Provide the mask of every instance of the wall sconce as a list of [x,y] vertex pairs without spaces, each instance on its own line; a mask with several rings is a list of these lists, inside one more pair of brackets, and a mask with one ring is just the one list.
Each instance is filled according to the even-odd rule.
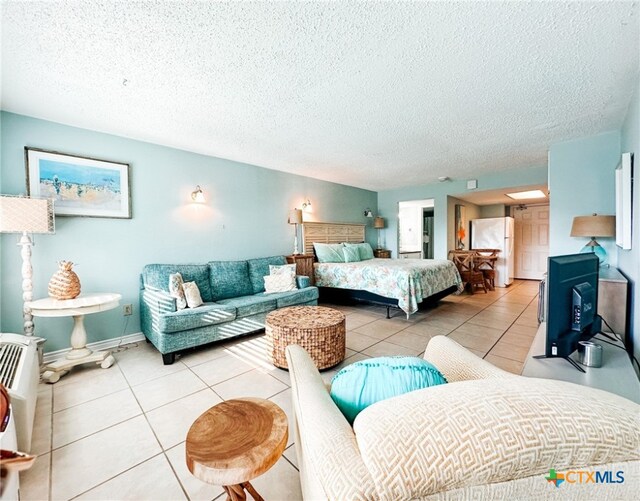
[[371,210],[368,208],[364,210],[364,216],[368,218],[373,218],[373,214]]
[[205,203],[205,198],[202,190],[200,186],[198,185],[197,184],[196,189],[196,190],[191,193],[191,197],[193,202],[198,203]]
[[308,200],[302,204],[302,210],[307,212],[311,212],[312,208],[312,203],[311,205],[310,199],[306,199]]

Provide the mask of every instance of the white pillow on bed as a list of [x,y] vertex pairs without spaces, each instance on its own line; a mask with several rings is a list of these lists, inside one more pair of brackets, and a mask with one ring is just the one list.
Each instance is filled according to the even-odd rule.
[[316,255],[319,263],[344,263],[343,244],[335,244],[313,243]]

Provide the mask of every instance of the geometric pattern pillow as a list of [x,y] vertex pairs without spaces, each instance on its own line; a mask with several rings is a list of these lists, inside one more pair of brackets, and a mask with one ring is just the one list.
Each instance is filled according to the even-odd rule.
[[189,308],[195,308],[200,306],[205,303],[203,303],[197,284],[194,282],[188,282],[183,284],[183,288],[187,304]]
[[176,305],[178,310],[184,309],[187,307],[187,303],[184,292],[182,287],[183,283],[183,279],[180,273],[169,274],[169,292],[170,296],[176,298]]
[[265,294],[292,291],[297,289],[294,274],[284,273],[280,274],[270,275],[264,277],[265,285]]
[[296,264],[288,264],[286,265],[269,265],[269,269],[270,275],[282,275],[280,274],[295,276],[296,272]]

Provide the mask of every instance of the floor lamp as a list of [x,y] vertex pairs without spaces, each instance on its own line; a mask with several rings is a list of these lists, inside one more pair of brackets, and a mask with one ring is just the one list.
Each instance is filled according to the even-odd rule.
[[18,244],[21,248],[22,264],[23,314],[24,326],[24,334],[32,337],[34,329],[33,318],[30,308],[26,304],[33,300],[33,285],[32,280],[33,272],[31,262],[31,248],[34,244],[29,234],[34,233],[49,234],[54,233],[54,213],[53,200],[47,199],[0,195],[0,233],[22,233]]

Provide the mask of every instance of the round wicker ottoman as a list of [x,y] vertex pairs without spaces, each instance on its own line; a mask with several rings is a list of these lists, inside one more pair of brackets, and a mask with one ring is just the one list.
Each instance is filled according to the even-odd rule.
[[300,346],[308,352],[318,369],[324,369],[337,365],[345,358],[345,315],[341,312],[330,308],[318,306],[295,306],[276,310],[267,315],[265,328],[268,348],[271,352],[273,364],[279,368],[288,369],[285,353],[285,348],[289,345],[295,344]]

